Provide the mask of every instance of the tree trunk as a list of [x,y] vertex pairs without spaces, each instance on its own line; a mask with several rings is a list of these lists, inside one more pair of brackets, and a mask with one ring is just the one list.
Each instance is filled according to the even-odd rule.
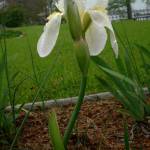
[[128,19],[132,19],[132,11],[131,0],[126,0],[127,11]]

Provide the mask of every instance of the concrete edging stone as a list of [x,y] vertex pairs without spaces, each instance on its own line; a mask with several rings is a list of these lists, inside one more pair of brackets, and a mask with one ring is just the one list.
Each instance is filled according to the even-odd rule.
[[[68,98],[55,100],[51,100],[45,101],[45,109],[47,109],[57,106],[64,106],[70,104],[75,104],[78,98],[79,97],[72,97]],[[104,93],[93,94],[86,96],[85,95],[84,101],[92,101],[103,100],[101,101],[105,100],[110,99],[115,97],[110,93],[112,92],[102,92]],[[37,109],[42,108],[43,104],[43,102],[36,102],[34,105],[32,110],[36,110]],[[29,110],[31,109],[32,103],[26,103],[23,107],[24,109]],[[6,106],[6,111],[11,111],[11,107],[9,105],[7,108]],[[149,89],[145,88],[144,89],[145,94],[148,94],[148,90]],[[18,108],[22,105],[16,105],[15,108]]]

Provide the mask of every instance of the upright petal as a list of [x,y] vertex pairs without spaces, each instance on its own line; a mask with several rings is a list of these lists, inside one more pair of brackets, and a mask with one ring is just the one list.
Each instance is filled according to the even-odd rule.
[[64,14],[65,13],[64,4],[64,0],[60,0],[55,4],[56,6],[59,10],[61,12]]
[[110,33],[110,39],[112,47],[117,58],[118,56],[118,46],[115,34],[110,20],[108,15],[105,13],[98,11],[91,10],[93,11],[89,11],[89,13],[93,22],[94,22],[100,27],[105,27],[109,29]]
[[86,8],[86,0],[75,0],[76,4],[77,4],[80,15],[82,17]]
[[108,0],[86,0],[86,8],[87,10],[92,9],[94,9],[96,7],[102,7],[107,8],[108,4]]
[[38,53],[40,56],[41,57],[45,57],[51,52],[55,45],[57,38],[58,38],[59,30],[60,27],[62,14],[60,13],[56,13],[52,14],[49,18],[50,20],[46,24],[44,28],[44,31],[41,36],[38,42],[37,47]]
[[96,24],[93,21],[87,30],[85,36],[89,49],[90,53],[91,56],[95,56],[101,53],[104,48],[106,44],[107,39],[107,35],[106,31],[104,27],[100,27]]

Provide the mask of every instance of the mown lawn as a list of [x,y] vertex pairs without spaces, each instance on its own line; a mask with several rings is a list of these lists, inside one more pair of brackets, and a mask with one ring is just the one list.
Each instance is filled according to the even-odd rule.
[[[43,89],[42,93],[45,100],[50,99],[69,97],[78,95],[78,93],[80,82],[80,73],[77,64],[74,52],[73,42],[70,37],[68,30],[67,25],[62,25],[60,35],[54,50],[53,51],[52,55],[45,58],[40,58],[37,53],[36,46],[37,41],[42,31],[43,27],[41,26],[33,26],[23,27],[15,29],[23,32],[23,37],[7,39],[8,60],[9,68],[9,74],[19,72],[15,80],[15,84],[16,84],[25,79],[24,83],[20,87],[17,96],[17,101],[16,103],[32,101],[33,97],[37,90],[38,86],[35,81],[37,80],[33,74],[32,62],[29,48],[32,50],[33,58],[36,67],[35,68],[39,82],[42,83],[46,73],[51,69],[51,73]],[[123,21],[121,22],[116,22],[113,24],[115,29],[119,35],[126,46],[129,47],[129,42],[131,47],[134,47],[135,42],[150,48],[150,21]],[[95,78],[96,73],[97,74],[104,77],[104,73],[98,71],[95,65],[91,63],[89,71],[89,75],[87,88],[86,92],[87,94],[91,93],[95,93],[105,91],[103,87],[99,85]],[[110,64],[114,66],[113,55],[111,47],[109,41],[105,49],[101,54],[100,57],[102,57]],[[119,41],[120,49],[120,54],[122,57],[124,56],[122,50],[123,48],[121,43]],[[134,54],[138,61],[139,57],[137,51],[134,51]],[[144,76],[141,72],[141,74],[144,79]],[[40,98],[37,99],[40,100]]]

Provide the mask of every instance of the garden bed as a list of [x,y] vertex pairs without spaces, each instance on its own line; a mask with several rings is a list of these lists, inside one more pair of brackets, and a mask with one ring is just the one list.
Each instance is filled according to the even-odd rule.
[[[76,149],[91,150],[95,150],[99,149],[106,150],[121,150],[125,149],[124,146],[124,121],[123,117],[119,111],[123,106],[113,98],[107,98],[107,100],[86,101],[82,106],[78,120],[76,126],[69,143],[68,148],[70,150]],[[52,149],[49,138],[48,133],[48,115],[51,109],[44,112],[37,110],[31,113],[27,122],[24,127],[18,142],[20,149],[29,150],[48,150]],[[143,148],[143,150],[150,150],[150,137],[139,131],[134,136],[131,141],[131,134],[130,132],[135,122],[129,117],[127,117],[126,120],[128,124],[128,128],[130,136],[130,143],[131,147],[135,147],[137,149]],[[61,107],[55,107],[61,132],[63,134],[66,126],[70,117],[70,115],[74,107],[74,104],[68,104]],[[22,111],[18,120],[17,121],[18,126],[25,115]],[[150,102],[150,97],[149,100]]]

